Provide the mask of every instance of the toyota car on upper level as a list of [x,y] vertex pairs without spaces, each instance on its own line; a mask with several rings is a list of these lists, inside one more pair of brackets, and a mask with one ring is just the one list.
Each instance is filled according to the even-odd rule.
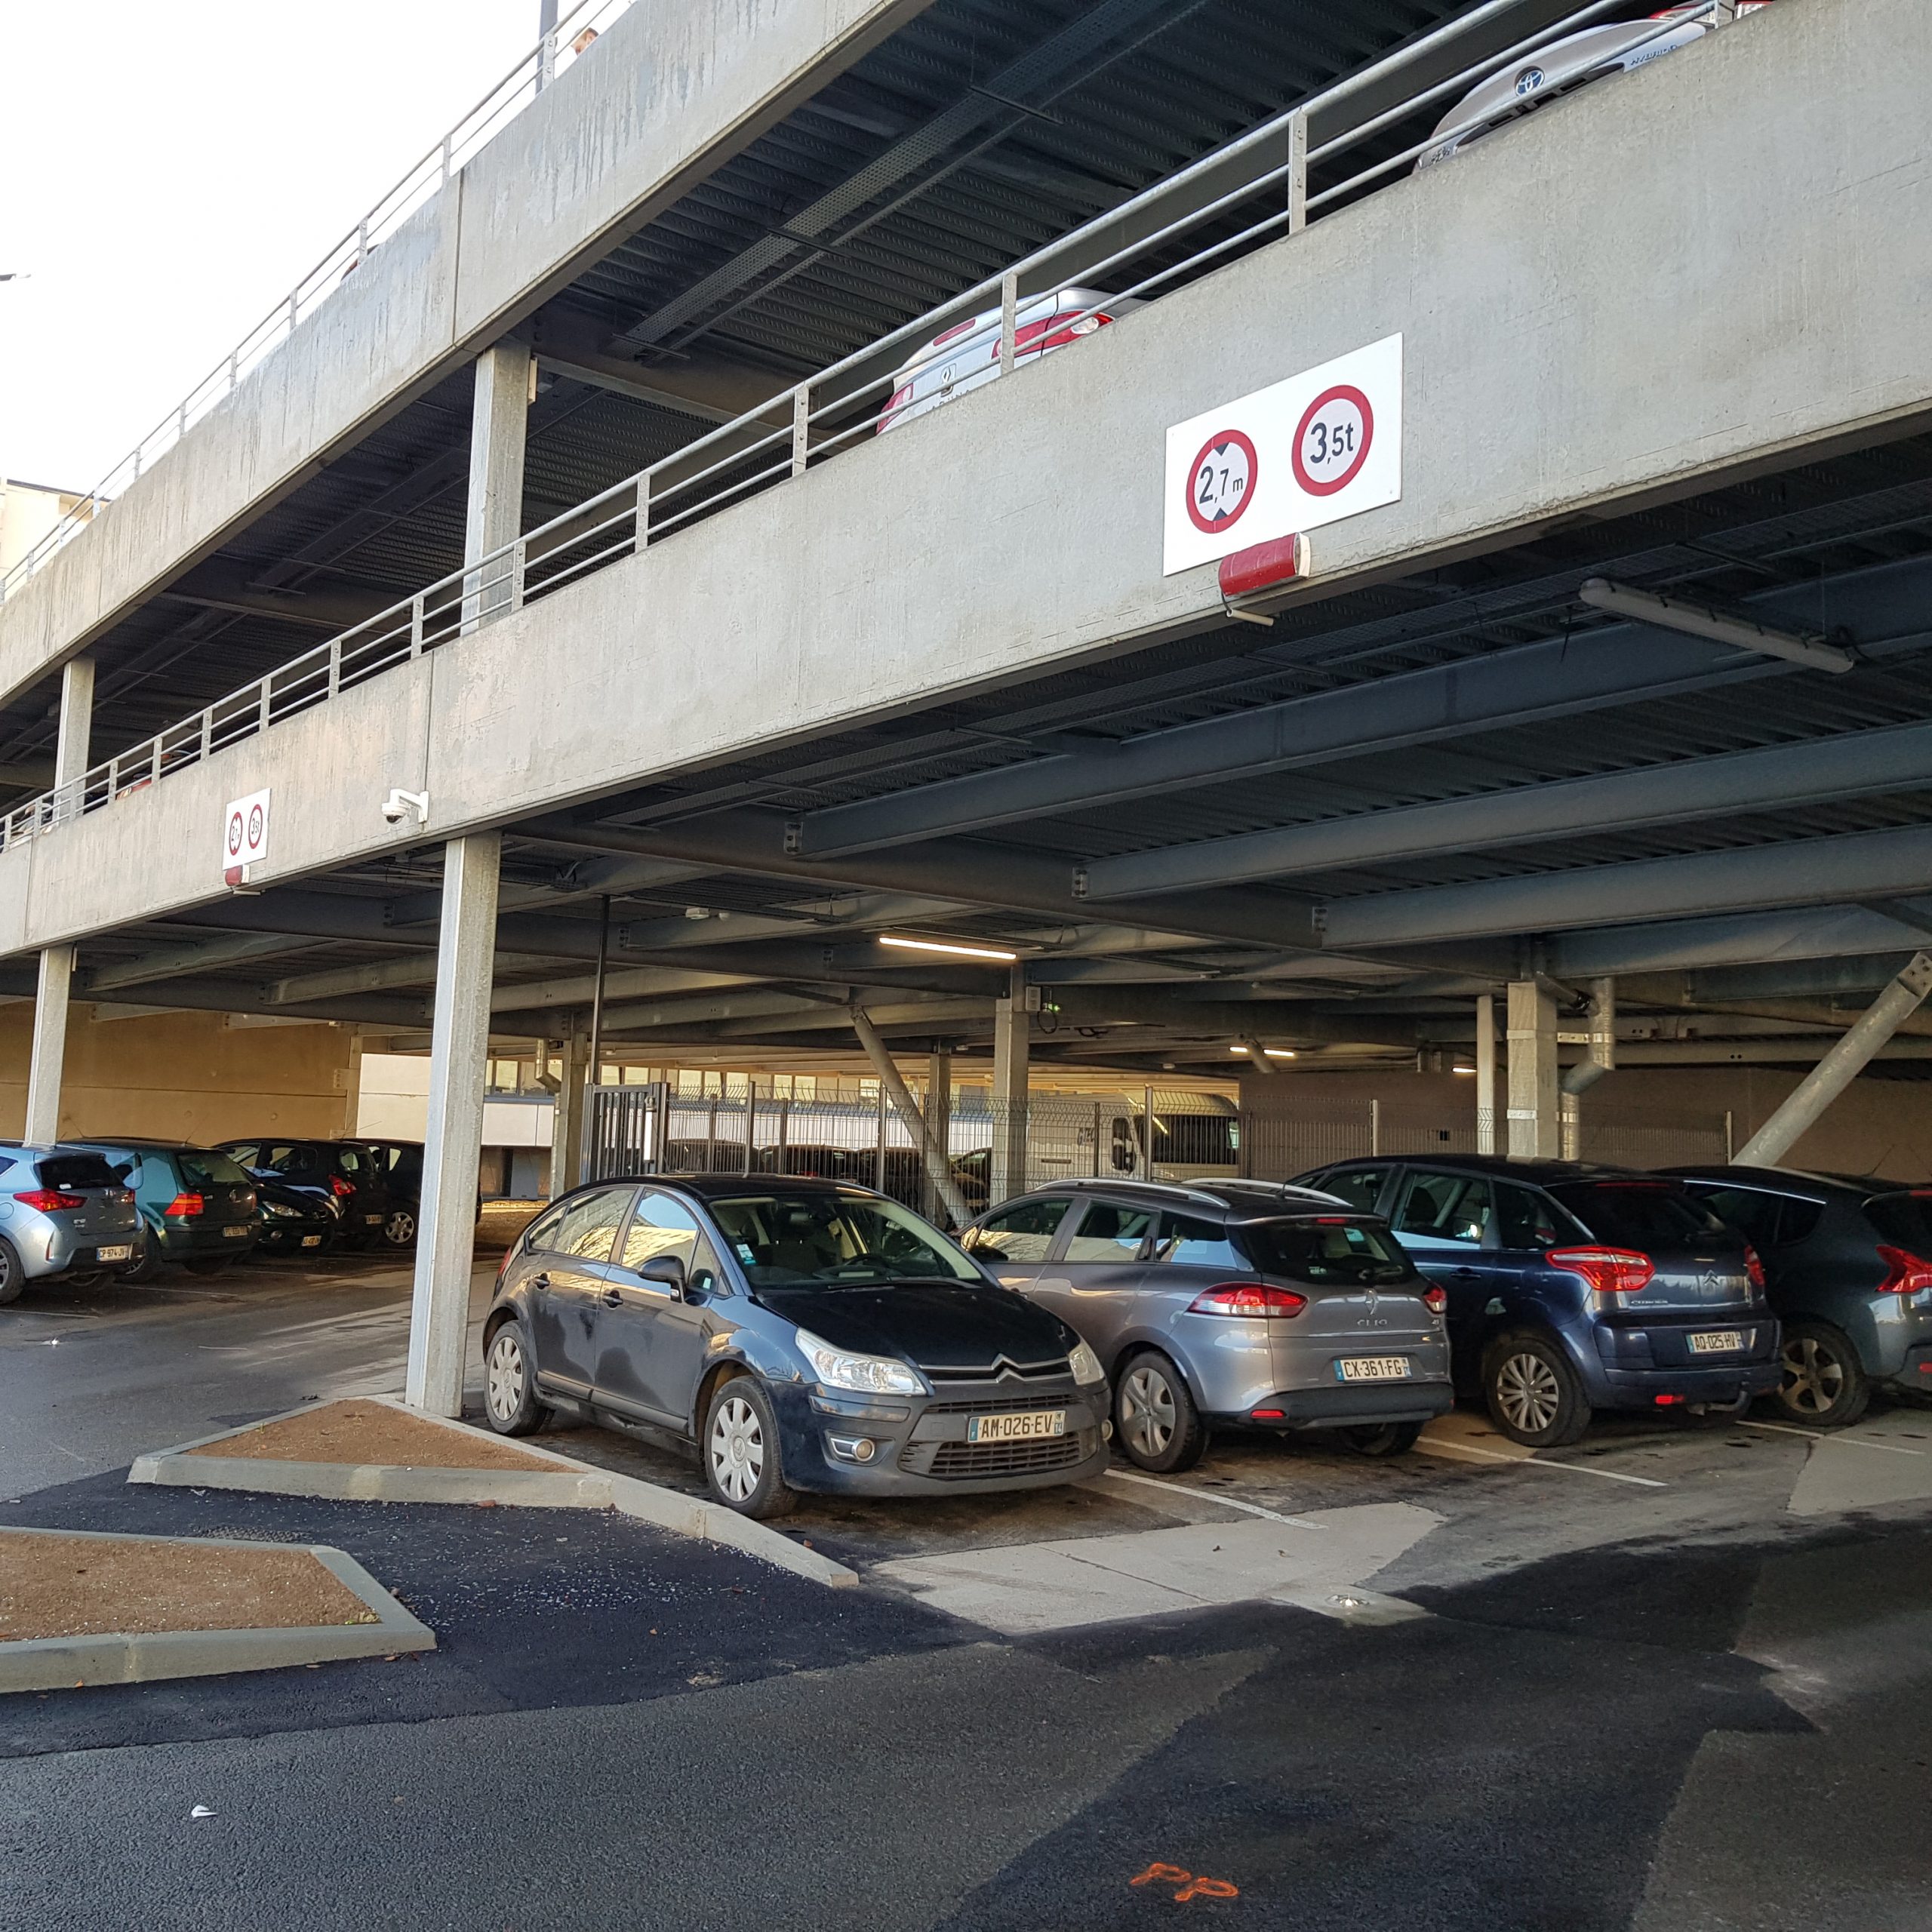
[[1447,1291],[1449,1333],[1458,1385],[1483,1395],[1497,1428],[1518,1442],[1540,1448],[1574,1443],[1587,1429],[1593,1409],[1734,1411],[1778,1386],[1778,1325],[1766,1303],[1762,1264],[1749,1244],[1671,1179],[1574,1162],[1454,1158],[1357,1160],[1319,1171],[1305,1180],[1386,1217],[1422,1272]]
[[484,1330],[486,1414],[500,1433],[528,1434],[555,1411],[695,1441],[711,1494],[725,1506],[756,1518],[783,1514],[802,1490],[903,1497],[1020,1488],[1079,1481],[1100,1474],[1107,1461],[1106,1379],[1092,1352],[1063,1321],[995,1285],[960,1247],[909,1210],[873,1191],[832,1181],[715,1175],[595,1183],[562,1198],[536,1220],[506,1253]]

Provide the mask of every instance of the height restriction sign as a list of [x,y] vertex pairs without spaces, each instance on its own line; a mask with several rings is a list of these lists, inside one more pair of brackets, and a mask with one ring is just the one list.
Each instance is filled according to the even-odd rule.
[[1302,532],[1400,500],[1403,340],[1398,334],[1169,428],[1166,438],[1164,574],[1171,574],[1292,533]]
[[223,814],[223,868],[225,881],[232,885],[247,882],[249,868],[266,860],[268,855],[270,790],[266,788],[229,803]]

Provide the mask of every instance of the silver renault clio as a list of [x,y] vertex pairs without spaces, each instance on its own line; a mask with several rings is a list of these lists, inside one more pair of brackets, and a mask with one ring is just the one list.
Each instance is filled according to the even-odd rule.
[[1387,1456],[1410,1449],[1426,1422],[1453,1405],[1443,1292],[1421,1276],[1381,1220],[1315,1189],[1259,1182],[1210,1180],[1189,1185],[1067,1181],[1001,1205],[972,1225],[964,1243],[999,1281],[1060,1315],[1097,1353],[1112,1380],[1116,1435],[1128,1458],[1145,1469],[1172,1473],[1198,1461],[1215,1425],[1334,1432],[1361,1453]]

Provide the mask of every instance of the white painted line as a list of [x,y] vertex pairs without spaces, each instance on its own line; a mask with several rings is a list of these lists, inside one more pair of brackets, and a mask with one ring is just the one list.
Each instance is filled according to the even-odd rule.
[[1518,1468],[1566,1471],[1640,1486],[1662,1487],[1671,1486],[1663,1481],[1615,1471],[1561,1462],[1543,1460],[1534,1456],[1521,1457],[1481,1448],[1470,1444],[1432,1441],[1425,1436],[1417,1445],[1418,1451],[1451,1459],[1466,1457],[1506,1463]]
[[1789,1426],[1745,1422],[1739,1425],[1745,1427],[1795,1435],[1817,1442],[1880,1451],[1923,1457],[1924,1451],[1881,1441],[1841,1433],[1807,1430]]
[[1214,1503],[1265,1519],[1297,1527],[1320,1529],[1327,1526],[1306,1518],[1273,1511],[1265,1507],[1215,1493],[1165,1481],[1153,1477],[1111,1469],[1103,1473],[1112,1478],[1138,1483],[1167,1492],[1174,1493]]

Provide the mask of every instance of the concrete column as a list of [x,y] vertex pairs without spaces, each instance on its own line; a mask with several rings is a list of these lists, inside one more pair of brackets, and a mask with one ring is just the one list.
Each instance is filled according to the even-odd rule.
[[1513,1159],[1558,1158],[1560,1138],[1556,1011],[1554,998],[1540,982],[1512,982],[1508,990],[1508,1156]]
[[55,760],[55,785],[58,788],[84,776],[88,767],[96,666],[92,658],[82,657],[70,660],[63,669]]
[[[507,340],[484,352],[475,364],[468,498],[465,531],[465,563],[470,565],[520,535],[532,352],[526,345]],[[461,626],[466,632],[508,608],[511,598],[511,572],[506,558],[466,580]]]
[[1493,1155],[1498,1150],[1495,996],[1486,993],[1477,998],[1475,1052],[1475,1072],[1476,1144],[1478,1154]]
[[578,1185],[583,1161],[586,1086],[589,1072],[587,1043],[583,1034],[573,1032],[563,1042],[560,1084],[555,1100],[549,1192],[552,1198]]
[[992,1204],[997,1204],[1025,1192],[1027,1183],[1026,1152],[1029,1086],[1029,1022],[1023,976],[1016,968],[1010,996],[995,1001],[993,1048],[994,1061],[991,1097],[993,1116],[990,1182]]
[[62,1079],[75,950],[70,944],[45,948],[41,953],[30,1054],[23,1140],[31,1144],[51,1143],[59,1139]]
[[423,1169],[406,1386],[406,1401],[432,1414],[454,1417],[461,1412],[488,1054],[500,858],[500,835],[490,832],[450,841],[445,851]]
[[1896,1031],[1932,992],[1932,952],[1918,952],[1868,1009],[1734,1157],[1739,1164],[1776,1165]]
[[1563,1159],[1580,1159],[1581,1096],[1610,1071],[1614,1070],[1616,1062],[1616,1000],[1614,978],[1604,977],[1591,980],[1588,1019],[1589,1041],[1586,1057],[1562,1075],[1560,1081],[1561,1140]]
[[[930,1054],[923,1115],[929,1141],[949,1167],[952,1069],[950,1048],[935,1044]],[[943,1205],[929,1174],[921,1189],[921,1210],[931,1218]]]

